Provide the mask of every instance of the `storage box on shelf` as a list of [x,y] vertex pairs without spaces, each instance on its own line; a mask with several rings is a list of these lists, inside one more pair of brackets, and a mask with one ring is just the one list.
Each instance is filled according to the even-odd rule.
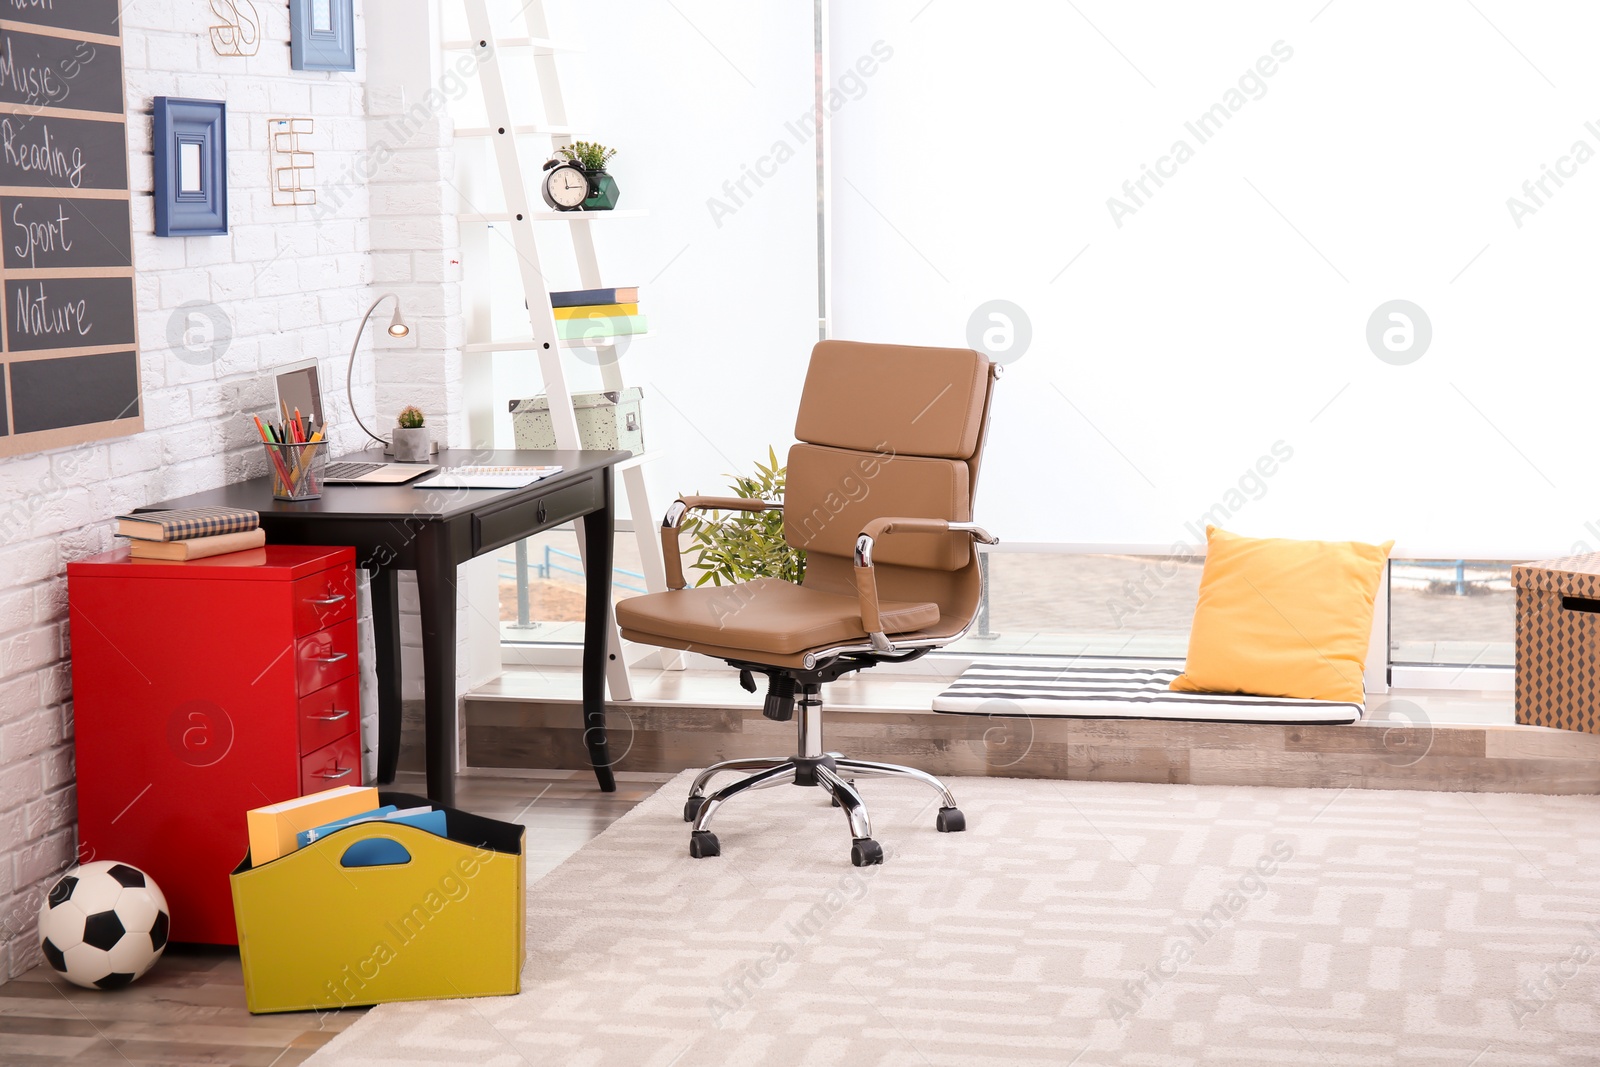
[[[606,391],[574,394],[572,398],[578,425],[580,446],[585,449],[602,450],[629,450],[639,455],[645,452],[641,412],[642,388],[632,387],[618,391]],[[558,447],[547,395],[541,395],[509,402],[516,448],[553,449]]]
[[184,563],[130,559],[125,548],[68,565],[81,859],[117,859],[147,870],[162,887],[171,906],[172,940],[234,944],[236,936],[228,877],[247,850],[246,810],[330,787],[362,782],[354,550],[349,547],[272,546]]

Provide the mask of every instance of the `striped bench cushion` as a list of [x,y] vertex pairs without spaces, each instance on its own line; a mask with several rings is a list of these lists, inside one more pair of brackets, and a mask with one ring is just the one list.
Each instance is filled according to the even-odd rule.
[[1175,692],[1167,688],[1182,668],[1115,667],[982,661],[973,664],[933,702],[933,710],[950,714],[1023,715],[1038,717],[1126,718],[1278,724],[1348,724],[1358,721],[1364,713],[1363,704],[1279,697]]

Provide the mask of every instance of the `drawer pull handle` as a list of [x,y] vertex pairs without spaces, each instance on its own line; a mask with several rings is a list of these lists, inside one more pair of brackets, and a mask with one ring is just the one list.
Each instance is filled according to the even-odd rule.
[[345,652],[336,652],[329,656],[318,656],[308,657],[314,661],[331,664],[339,662],[348,657],[349,653]]
[[354,768],[349,768],[339,769],[335,764],[334,773],[320,773],[315,776],[327,780],[336,780],[347,776],[353,772]]
[[331,605],[340,603],[349,598],[345,594],[335,594],[329,597],[317,599],[313,598],[307,600],[307,603],[318,605]]
[[536,508],[536,521],[543,524],[547,518],[547,510],[545,501],[541,499],[538,502]]
[[349,716],[349,710],[336,710],[326,714],[310,715],[306,717],[313,720],[333,722],[339,721]]

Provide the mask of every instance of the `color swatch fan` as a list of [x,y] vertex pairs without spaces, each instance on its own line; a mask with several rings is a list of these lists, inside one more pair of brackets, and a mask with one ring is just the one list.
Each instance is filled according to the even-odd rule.
[[160,957],[167,943],[170,920],[165,897],[150,877],[132,865],[103,861],[81,865],[60,878],[51,888],[39,912],[40,945],[50,967],[78,986],[107,990],[125,987],[147,972]]

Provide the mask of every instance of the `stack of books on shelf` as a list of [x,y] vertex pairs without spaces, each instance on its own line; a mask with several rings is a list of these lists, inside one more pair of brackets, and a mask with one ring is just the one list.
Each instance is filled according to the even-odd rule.
[[[410,826],[443,837],[447,836],[446,812],[427,805],[402,809],[392,804],[380,805],[377,790],[371,787],[343,786],[248,811],[246,815],[252,866],[257,867],[303,848],[346,827],[371,822]],[[358,842],[345,852],[340,862],[347,867],[378,865],[395,860],[383,858],[392,848],[392,843],[379,838]]]
[[582,340],[613,336],[641,334],[647,331],[646,318],[638,312],[638,287],[625,287],[552,292],[550,296],[557,327],[558,337],[563,340]]
[[147,512],[117,516],[117,536],[127,538],[132,558],[187,561],[257,548],[265,544],[265,532],[259,527],[259,514],[253,510],[219,507]]

